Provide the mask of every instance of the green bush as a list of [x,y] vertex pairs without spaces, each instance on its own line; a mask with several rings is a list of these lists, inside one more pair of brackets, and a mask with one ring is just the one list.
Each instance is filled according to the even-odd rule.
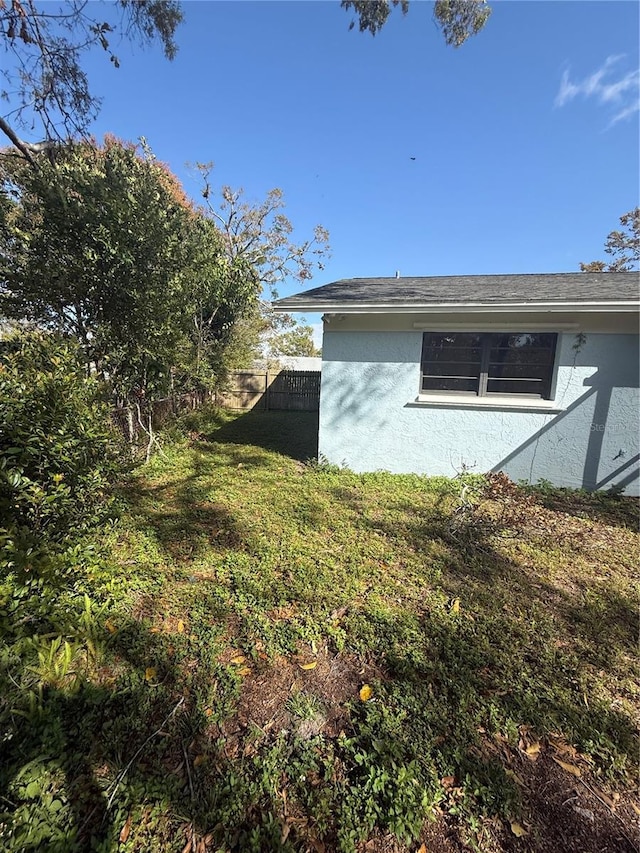
[[37,572],[48,556],[69,546],[82,533],[102,520],[112,511],[113,503],[109,487],[118,471],[120,454],[116,435],[110,426],[107,406],[100,401],[98,383],[87,377],[77,344],[50,334],[39,332],[18,332],[0,343],[0,566],[4,571]]

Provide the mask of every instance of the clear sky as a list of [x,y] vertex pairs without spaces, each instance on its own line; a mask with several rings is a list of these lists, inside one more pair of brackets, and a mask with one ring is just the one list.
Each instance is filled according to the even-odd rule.
[[[179,55],[169,64],[158,50],[117,48],[122,66],[117,70],[99,53],[87,62],[93,89],[105,99],[93,131],[99,136],[108,131],[132,140],[144,134],[157,155],[183,180],[187,192],[198,198],[198,181],[184,163],[213,160],[217,183],[244,187],[249,198],[258,200],[272,187],[282,188],[298,239],[304,239],[318,222],[330,230],[332,259],[308,286],[317,286],[339,278],[372,276],[529,272],[577,270],[580,262],[602,257],[605,237],[618,223],[619,216],[639,203],[639,5],[635,2],[523,2],[492,2],[493,13],[484,31],[457,50],[447,47],[432,21],[432,3],[412,1],[406,18],[396,9],[378,37],[348,29],[350,18],[336,0],[185,2],[185,22],[178,32]],[[292,281],[279,289],[283,296],[302,289]]]

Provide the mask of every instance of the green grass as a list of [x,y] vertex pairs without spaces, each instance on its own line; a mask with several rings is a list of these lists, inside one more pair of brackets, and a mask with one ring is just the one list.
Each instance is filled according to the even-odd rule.
[[[123,517],[79,553],[76,584],[64,590],[39,589],[37,597],[14,587],[9,577],[0,588],[1,669],[0,836],[6,850],[180,851],[192,836],[210,850],[351,850],[377,830],[389,831],[408,844],[431,815],[445,813],[460,821],[462,837],[490,850],[484,818],[512,819],[527,812],[527,797],[508,760],[528,743],[573,745],[573,760],[610,789],[627,785],[638,746],[633,722],[640,692],[635,644],[638,631],[634,586],[638,552],[637,503],[618,497],[526,489],[473,477],[463,502],[460,481],[384,474],[361,475],[306,461],[315,455],[315,416],[302,413],[227,415],[211,412],[188,416],[174,441],[123,486]],[[358,694],[364,683],[374,691],[366,702]]]

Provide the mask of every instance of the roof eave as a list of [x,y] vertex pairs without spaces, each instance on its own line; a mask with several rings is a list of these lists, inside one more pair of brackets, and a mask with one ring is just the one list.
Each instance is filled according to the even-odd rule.
[[405,303],[392,305],[376,303],[345,303],[313,300],[290,303],[285,299],[271,305],[276,312],[304,312],[354,314],[377,314],[381,313],[402,314],[429,313],[509,313],[516,311],[526,313],[548,312],[553,313],[632,313],[640,311],[640,301],[598,302],[572,302],[502,303],[498,304],[478,303]]

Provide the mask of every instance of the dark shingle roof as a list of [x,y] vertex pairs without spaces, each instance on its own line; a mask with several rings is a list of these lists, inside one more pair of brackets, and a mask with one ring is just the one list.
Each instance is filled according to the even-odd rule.
[[640,272],[623,273],[573,273],[449,276],[344,279],[281,299],[274,303],[275,310],[313,310],[317,311],[348,310],[364,310],[368,307],[415,310],[437,306],[487,306],[566,305],[585,305],[595,303],[607,306],[624,303],[640,303]]

